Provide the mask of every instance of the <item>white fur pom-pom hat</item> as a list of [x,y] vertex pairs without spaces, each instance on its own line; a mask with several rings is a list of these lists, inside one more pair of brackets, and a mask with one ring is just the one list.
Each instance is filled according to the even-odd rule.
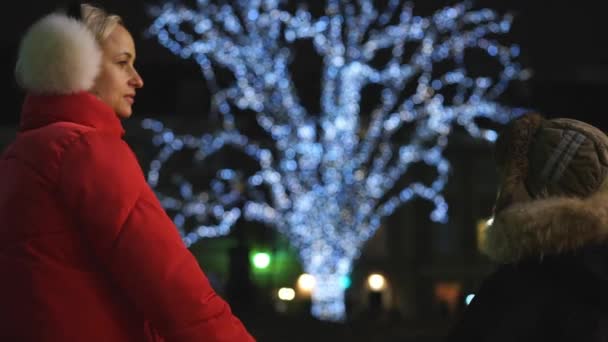
[[89,90],[93,85],[99,71],[102,55],[101,50],[93,34],[83,23],[64,14],[54,13],[42,18],[31,26],[23,37],[19,50],[15,72],[16,80],[23,89],[34,94],[69,94]]

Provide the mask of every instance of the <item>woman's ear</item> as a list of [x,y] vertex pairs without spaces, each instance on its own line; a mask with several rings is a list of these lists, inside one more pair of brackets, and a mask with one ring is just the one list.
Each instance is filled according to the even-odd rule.
[[531,143],[541,126],[543,119],[541,115],[534,113],[528,113],[514,120],[506,127],[497,140],[495,147],[496,152],[495,157],[499,165],[500,173],[500,187],[495,206],[495,214],[513,204],[528,201],[532,198],[527,190],[525,184],[529,171],[529,165],[528,154]]
[[15,71],[16,78],[20,86],[26,91],[37,94],[69,94],[87,90],[91,88],[99,72],[102,58],[102,53],[92,32],[81,22],[60,13],[52,13],[42,18],[32,25],[21,40]]

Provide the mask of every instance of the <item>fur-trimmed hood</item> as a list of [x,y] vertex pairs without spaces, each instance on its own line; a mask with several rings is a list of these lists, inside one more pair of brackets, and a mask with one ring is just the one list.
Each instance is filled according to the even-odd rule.
[[70,94],[90,90],[98,74],[102,57],[102,52],[93,34],[82,22],[59,13],[53,13],[42,18],[30,27],[21,42],[15,72],[16,79],[20,86],[30,93],[37,94]]
[[486,230],[483,247],[483,252],[495,261],[503,263],[514,263],[528,257],[540,257],[574,251],[589,245],[608,242],[608,194],[604,191],[584,199],[574,198],[550,198],[515,204],[502,211],[494,218],[493,222]]

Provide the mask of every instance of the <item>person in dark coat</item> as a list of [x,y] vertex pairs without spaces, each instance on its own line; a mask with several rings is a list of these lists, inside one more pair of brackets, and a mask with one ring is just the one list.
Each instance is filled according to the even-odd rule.
[[194,257],[186,248],[172,222],[147,184],[136,157],[123,139],[124,131],[120,120],[131,116],[136,91],[144,85],[134,66],[136,55],[133,40],[120,18],[95,7],[84,4],[69,15],[55,12],[39,20],[28,30],[21,43],[16,70],[17,80],[27,92],[17,136],[0,158],[0,341],[179,341],[246,342],[254,341],[239,319],[232,314],[229,305],[215,293]]
[[496,146],[496,156],[501,184],[495,207],[493,222],[486,230],[484,252],[500,266],[485,280],[471,303],[449,334],[447,341],[487,342],[515,341],[520,342],[533,341],[608,342],[608,138],[601,130],[582,122],[565,118],[547,120],[537,114],[527,114],[512,122],[499,137]]

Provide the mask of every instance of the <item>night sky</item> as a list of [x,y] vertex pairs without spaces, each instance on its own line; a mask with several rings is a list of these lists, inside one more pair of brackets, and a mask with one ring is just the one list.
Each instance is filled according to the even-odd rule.
[[[488,7],[503,11],[507,10],[516,15],[510,39],[520,45],[522,53],[521,62],[533,71],[533,77],[525,84],[514,90],[510,98],[514,105],[521,105],[538,110],[549,117],[567,116],[587,121],[607,131],[608,123],[605,101],[608,84],[608,53],[606,12],[600,9],[601,1],[585,0],[574,1],[484,0],[475,2],[476,7]],[[160,2],[139,0],[125,1],[96,1],[103,7],[122,15],[134,36],[138,52],[137,66],[145,81],[145,86],[138,95],[135,111],[135,115],[187,115],[178,111],[184,104],[184,85],[192,84],[194,89],[201,84],[201,77],[196,65],[192,62],[178,59],[158,45],[154,39],[144,37],[143,30],[153,20],[146,13],[144,6]],[[13,75],[13,71],[19,39],[33,21],[56,7],[61,2],[24,0],[10,6],[1,23],[3,49],[1,53],[3,80],[2,84],[5,102],[1,123],[5,125],[17,124],[23,94],[16,86]],[[417,7],[422,14],[453,2],[423,0]],[[186,104],[192,107],[206,107],[208,103],[203,96]],[[319,71],[306,69],[315,67],[302,64],[299,71],[314,75]]]

